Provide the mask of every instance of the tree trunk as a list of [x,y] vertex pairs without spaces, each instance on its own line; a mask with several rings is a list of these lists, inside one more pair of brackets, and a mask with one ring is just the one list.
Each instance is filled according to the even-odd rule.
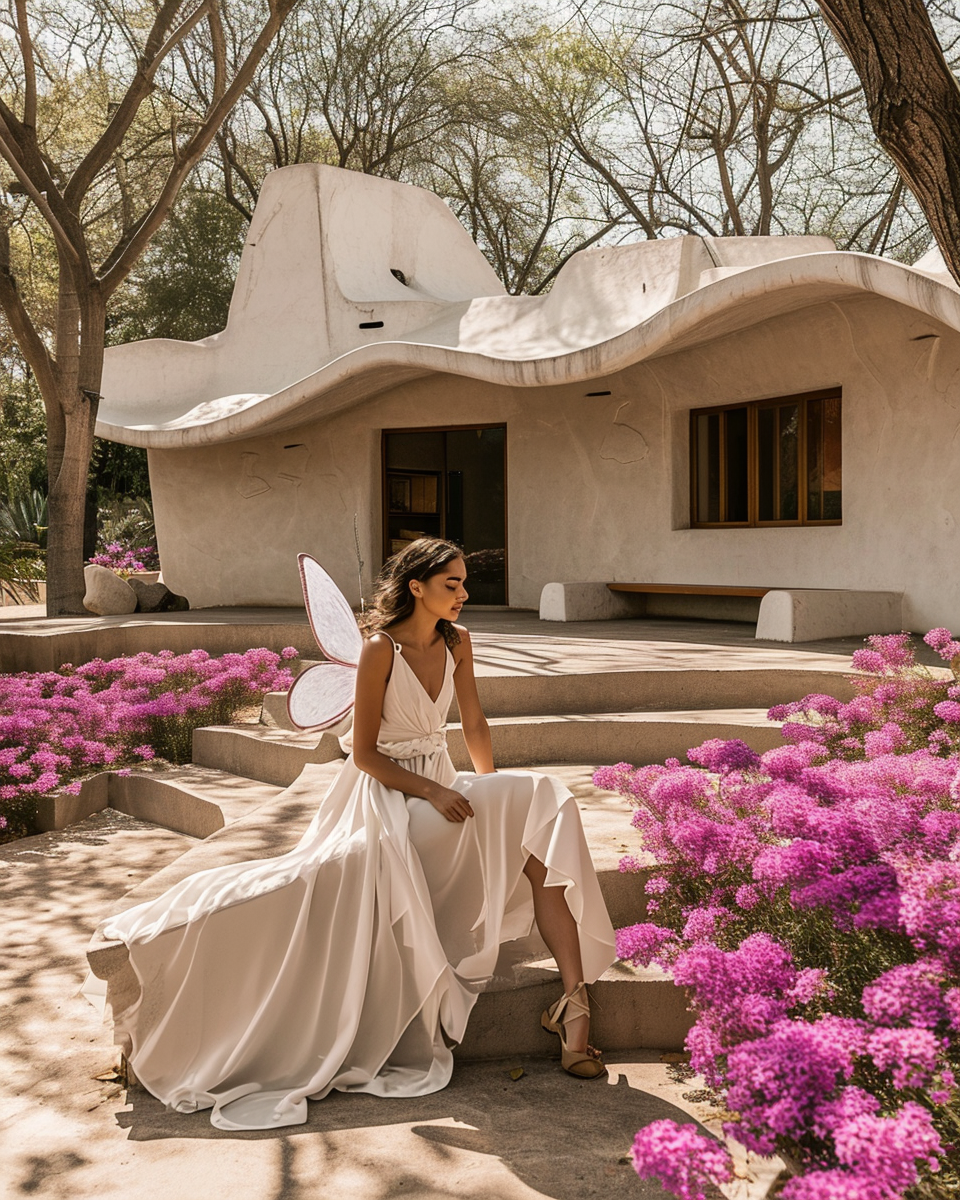
[[48,426],[47,467],[48,477],[47,616],[89,615],[84,608],[83,541],[86,490],[93,447],[102,372],[106,312],[97,285],[77,284],[61,263],[56,366],[54,395],[44,395]]
[[96,418],[96,404],[88,402],[85,407],[75,407],[64,419],[64,450],[57,473],[49,477],[47,555],[47,616],[88,615],[82,603],[85,590],[83,570],[83,544],[85,501],[89,466],[93,444],[93,430]]
[[862,81],[873,129],[925,214],[953,277],[960,283],[960,88],[946,61],[923,0],[818,0],[818,5]]

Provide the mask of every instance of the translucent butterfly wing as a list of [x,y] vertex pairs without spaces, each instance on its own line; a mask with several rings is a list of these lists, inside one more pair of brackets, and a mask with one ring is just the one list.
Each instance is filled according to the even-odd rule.
[[363,641],[353,611],[338,587],[317,560],[306,554],[299,554],[298,560],[307,612],[314,635],[325,657],[330,660],[348,666],[356,667]]
[[351,608],[335,583],[319,563],[309,555],[301,554],[298,559],[308,616],[319,647],[328,661],[312,666],[299,675],[287,695],[287,709],[292,722],[303,729],[323,729],[335,725],[345,717],[353,706],[357,664],[363,640]]
[[324,729],[335,725],[345,717],[353,707],[356,679],[356,668],[333,662],[325,662],[314,665],[300,673],[295,680],[287,695],[287,708],[291,721],[301,729]]

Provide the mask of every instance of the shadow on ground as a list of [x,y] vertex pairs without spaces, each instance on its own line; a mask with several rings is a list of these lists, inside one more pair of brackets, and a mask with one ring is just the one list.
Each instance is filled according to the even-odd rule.
[[[607,1081],[578,1082],[564,1075],[554,1061],[529,1059],[457,1064],[451,1085],[432,1096],[403,1099],[337,1094],[309,1104],[309,1121],[300,1128],[237,1134],[214,1129],[206,1112],[189,1115],[171,1113],[145,1092],[130,1093],[131,1106],[115,1118],[133,1142],[201,1140],[234,1144],[256,1142],[277,1143],[282,1177],[271,1196],[291,1200],[317,1196],[317,1180],[306,1164],[321,1164],[328,1195],[356,1195],[365,1197],[503,1195],[509,1177],[522,1186],[519,1196],[537,1195],[557,1200],[581,1200],[585,1197],[665,1197],[657,1184],[640,1182],[629,1163],[628,1154],[636,1129],[657,1119],[691,1120],[690,1113],[639,1085],[643,1074],[664,1078],[658,1055],[641,1053],[619,1056]],[[501,1181],[490,1191],[491,1178],[477,1191],[463,1190],[470,1177],[493,1175]],[[509,1074],[520,1065],[524,1075],[514,1082]]]

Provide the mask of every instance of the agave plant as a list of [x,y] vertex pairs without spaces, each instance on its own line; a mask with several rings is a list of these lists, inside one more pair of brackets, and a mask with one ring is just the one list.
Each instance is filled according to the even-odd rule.
[[45,578],[45,569],[40,547],[36,544],[9,537],[5,531],[0,536],[0,593],[14,603],[39,602],[40,596],[38,584]]
[[47,526],[47,497],[40,491],[34,488],[32,491],[18,495],[5,502],[0,502],[0,537],[21,544],[21,550],[30,548],[44,550],[46,546]]

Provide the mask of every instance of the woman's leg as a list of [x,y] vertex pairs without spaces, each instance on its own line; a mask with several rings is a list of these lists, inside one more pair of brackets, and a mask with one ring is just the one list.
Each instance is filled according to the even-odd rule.
[[[546,867],[539,859],[529,856],[523,869],[531,883],[536,922],[540,934],[558,964],[565,993],[570,993],[584,977],[577,924],[568,908],[562,887],[545,887]],[[572,1050],[585,1051],[588,1043],[589,1017],[583,1016],[564,1021],[567,1045]]]

